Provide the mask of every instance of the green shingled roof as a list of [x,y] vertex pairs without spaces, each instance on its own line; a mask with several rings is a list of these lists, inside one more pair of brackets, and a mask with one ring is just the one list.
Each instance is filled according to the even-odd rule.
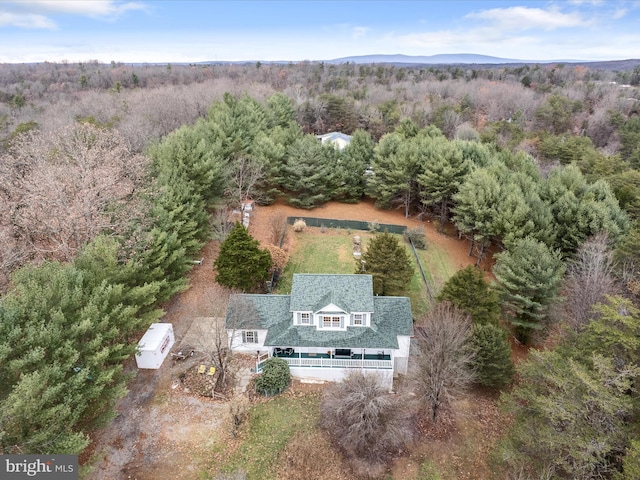
[[[367,275],[294,275],[294,285],[291,295],[233,295],[230,300],[226,318],[227,328],[247,329],[252,328],[269,330],[264,345],[271,346],[294,347],[359,348],[398,349],[397,335],[413,335],[413,323],[409,297],[373,297],[371,277]],[[347,331],[335,331],[319,330],[314,326],[293,325],[293,311],[317,311],[316,305],[325,306],[329,303],[333,303],[348,312],[373,312],[370,327],[347,327]],[[296,285],[310,287],[314,293],[310,295],[305,288],[300,294],[314,304],[295,301]],[[322,285],[339,287],[337,292],[327,302],[327,292],[321,293],[318,288]],[[353,288],[354,284],[363,287],[358,294]],[[309,277],[321,277],[315,279]]]
[[351,275],[339,274],[294,274],[292,285],[290,311],[308,311],[317,312],[324,307],[330,304],[334,304],[346,312],[372,312],[374,308],[373,303],[373,287],[371,275],[365,275],[355,274]]
[[299,347],[360,348],[398,349],[397,335],[413,335],[413,324],[409,297],[375,297],[375,310],[371,320],[371,327],[347,327],[346,331],[335,331],[319,330],[314,326],[293,325],[291,313],[287,320],[270,326],[265,342],[266,346]]
[[283,322],[287,322],[292,323],[292,315],[289,310],[290,295],[268,295],[238,294],[230,296],[229,304],[226,312],[225,325],[227,329],[268,329]]

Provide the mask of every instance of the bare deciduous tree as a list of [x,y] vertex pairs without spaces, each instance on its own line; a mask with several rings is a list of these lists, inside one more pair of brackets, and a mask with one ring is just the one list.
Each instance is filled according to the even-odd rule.
[[13,239],[24,245],[31,257],[65,259],[72,258],[79,248],[99,234],[117,234],[123,231],[131,217],[137,214],[134,200],[137,191],[141,186],[148,158],[131,153],[121,136],[115,131],[99,128],[89,124],[80,124],[52,134],[31,133],[13,142],[11,152],[4,155],[0,162],[3,166],[0,190],[6,205],[0,212],[0,225],[11,226]]
[[[9,279],[9,274],[25,262],[28,256],[24,245],[16,241],[16,238],[13,236],[11,226],[0,224],[0,293],[6,289]],[[0,194],[0,199],[3,197]]]
[[474,354],[468,346],[471,334],[471,322],[469,316],[446,301],[437,304],[422,318],[418,322],[415,329],[416,353],[411,369],[411,376],[417,396],[426,406],[430,412],[432,421],[436,421],[440,408],[460,396],[475,378],[471,365]]
[[610,249],[609,237],[604,233],[600,233],[590,238],[579,248],[575,258],[568,268],[564,283],[563,293],[564,297],[563,308],[567,322],[576,330],[582,329],[596,314],[593,310],[593,306],[604,301],[606,295],[614,295],[619,292],[619,286],[614,275],[613,253]]
[[241,156],[232,161],[230,168],[230,182],[226,192],[227,196],[233,203],[234,207],[244,211],[243,204],[248,199],[259,201],[258,194],[257,185],[265,176],[264,170],[261,164],[254,160],[245,156]]
[[[224,390],[228,385],[229,379],[232,375],[231,364],[234,346],[241,337],[241,329],[255,327],[252,321],[257,315],[254,305],[243,296],[218,287],[202,293],[200,305],[205,309],[182,312],[186,315],[191,315],[195,318],[189,330],[181,341],[182,349],[191,348],[215,366],[218,374],[217,386]],[[228,310],[230,314],[229,321],[224,321]]]
[[215,213],[211,216],[211,223],[212,237],[216,240],[223,242],[227,237],[234,225],[235,221],[242,221],[242,218],[233,213],[232,209],[226,206],[220,206],[215,209]]
[[231,399],[229,406],[229,410],[231,427],[231,436],[236,439],[239,428],[246,419],[248,415],[251,404],[247,396],[243,395],[239,395]]
[[284,213],[280,212],[271,216],[269,220],[270,232],[270,240],[273,245],[279,246],[281,240],[286,228],[286,222],[287,218]]
[[377,476],[383,473],[389,461],[412,441],[415,432],[411,419],[411,410],[403,397],[388,393],[381,383],[379,377],[359,371],[350,372],[341,383],[333,385],[326,390],[320,407],[321,413],[321,424],[331,436],[333,442],[346,454],[357,473],[372,476]]

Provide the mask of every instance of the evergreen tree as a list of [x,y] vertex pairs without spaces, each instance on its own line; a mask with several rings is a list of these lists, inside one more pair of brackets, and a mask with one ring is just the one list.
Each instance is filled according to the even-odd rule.
[[14,448],[24,453],[79,453],[88,443],[88,437],[81,431],[106,422],[114,416],[113,404],[126,393],[125,385],[130,376],[123,372],[123,361],[134,354],[136,346],[128,341],[131,334],[142,327],[138,307],[133,301],[136,295],[120,284],[111,284],[94,272],[88,274],[72,265],[45,264],[20,270],[13,277],[14,290],[1,300],[0,307],[0,442],[5,453]]
[[549,204],[554,220],[553,224],[555,232],[556,246],[566,255],[571,255],[587,238],[603,231],[607,232],[614,241],[629,228],[627,216],[620,208],[618,203],[609,186],[601,180],[589,185],[577,166],[570,165],[553,169],[541,190],[542,198]]
[[276,357],[270,357],[265,361],[261,375],[258,376],[255,382],[256,391],[263,396],[273,396],[282,393],[288,387],[291,382],[291,376],[289,366],[284,359]]
[[461,151],[463,159],[471,165],[472,167],[477,168],[488,166],[495,154],[492,150],[492,147],[486,144],[475,141],[455,140],[452,142],[458,150]]
[[640,168],[640,117],[636,116],[632,116],[620,127],[619,131],[621,143],[621,152],[622,158],[628,161],[634,169]]
[[506,330],[496,324],[490,323],[485,324],[474,324],[471,337],[471,347],[475,354],[472,363],[475,373],[475,381],[481,385],[490,387],[501,388],[505,386],[510,382],[514,372],[514,367],[511,355],[511,349],[508,340],[508,334]]
[[268,118],[271,128],[278,126],[284,128],[299,128],[296,121],[294,104],[290,98],[281,92],[277,92],[268,98],[266,102]]
[[401,245],[397,237],[389,233],[385,232],[374,237],[370,242],[364,254],[356,263],[356,272],[373,275],[373,294],[378,295],[404,295],[414,273],[413,267],[405,247]]
[[457,307],[464,312],[470,315],[474,324],[498,324],[500,313],[500,306],[498,297],[496,293],[484,279],[482,271],[478,268],[471,266],[467,266],[466,268],[458,271],[446,282],[437,298],[438,301],[447,301]]
[[614,480],[635,480],[640,478],[640,440],[632,440],[630,446],[627,448],[625,456],[623,460],[623,472],[617,472],[613,475]]
[[487,168],[476,170],[460,187],[458,193],[453,196],[455,204],[453,221],[457,228],[471,239],[469,254],[470,256],[476,243],[480,244],[477,264],[479,265],[484,255],[485,248],[490,245],[492,239],[498,232],[498,226],[496,220],[498,216],[497,209],[500,203],[500,182]]
[[390,208],[398,205],[404,209],[405,217],[408,217],[411,208],[418,198],[416,178],[420,170],[414,142],[406,139],[397,133],[384,135],[376,147],[372,167],[373,174],[368,178],[367,193],[376,200],[376,204],[383,208]]
[[337,182],[338,186],[335,192],[335,197],[347,202],[356,202],[361,198],[364,193],[365,185],[365,171],[370,167],[373,157],[374,147],[374,143],[370,135],[364,130],[358,129],[353,134],[350,144],[338,155],[337,172]]
[[534,351],[530,354],[532,358],[518,367],[518,374],[521,380],[512,392],[503,397],[503,404],[508,412],[513,414],[515,419],[500,456],[517,465],[524,464],[536,473],[551,472],[553,478],[573,479],[580,478],[608,478],[616,466],[615,462],[624,454],[632,431],[629,421],[634,412],[634,399],[629,393],[640,371],[636,365],[618,371],[610,358],[595,354],[591,358],[592,367],[565,357],[554,351]]
[[140,270],[133,261],[119,258],[119,243],[114,239],[109,237],[101,236],[95,239],[83,249],[73,263],[75,267],[83,272],[85,283],[93,288],[100,286],[104,281],[114,285],[123,285],[123,302],[138,309],[136,324],[130,324],[125,331],[137,331],[152,323],[162,316],[163,311],[157,307],[164,289],[167,283],[166,278],[162,277],[154,281],[149,277],[141,274]]
[[209,143],[214,144],[220,143],[221,147],[222,158],[227,159],[237,155],[250,154],[252,144],[259,133],[267,131],[269,127],[269,115],[266,109],[258,102],[245,94],[240,97],[236,97],[229,93],[225,93],[222,101],[216,102],[209,109],[206,123],[210,131]]
[[516,333],[523,342],[528,340],[532,329],[541,329],[544,325],[548,307],[555,299],[558,286],[564,272],[564,268],[558,253],[551,251],[546,245],[528,237],[514,243],[513,247],[509,250],[495,255],[496,261],[493,271],[497,281],[497,290],[510,321],[516,328]]
[[421,198],[424,204],[436,207],[440,214],[440,228],[442,229],[449,216],[449,207],[453,196],[456,192],[473,166],[464,159],[463,153],[454,142],[450,142],[443,138],[437,138],[419,142],[417,147],[419,160],[421,164],[421,172],[417,178]]
[[282,170],[282,185],[289,195],[288,202],[294,206],[304,208],[313,208],[330,200],[334,192],[336,179],[336,152],[332,146],[323,146],[314,135],[308,135],[295,141],[288,149],[286,162]]
[[633,365],[640,366],[640,310],[634,306],[630,300],[617,296],[607,297],[606,303],[595,305],[594,310],[599,317],[587,325],[583,332],[570,338],[563,352],[565,356],[575,358],[589,365],[593,353],[612,358],[616,368],[623,369]]
[[259,242],[251,237],[245,228],[237,221],[225,241],[221,244],[219,254],[214,265],[217,270],[216,282],[225,287],[245,291],[252,291],[258,289],[268,279],[271,266],[271,259],[269,251],[259,249]]
[[162,142],[150,148],[150,154],[154,160],[153,164],[154,172],[160,184],[174,186],[188,182],[191,188],[204,200],[206,204],[210,204],[221,197],[226,183],[223,150],[221,144],[210,141],[210,126],[201,120],[194,126],[184,126],[164,138]]
[[176,233],[186,256],[191,257],[198,253],[210,235],[210,225],[205,203],[189,181],[176,179],[172,184],[160,186],[153,200],[153,206],[151,210],[151,216],[153,220],[153,227],[157,228],[164,232]]

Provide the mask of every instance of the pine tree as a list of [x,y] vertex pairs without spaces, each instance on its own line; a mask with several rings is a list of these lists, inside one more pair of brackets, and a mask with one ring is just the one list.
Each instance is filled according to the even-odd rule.
[[404,138],[398,133],[392,133],[384,136],[377,145],[372,166],[373,175],[368,178],[367,194],[376,200],[377,205],[383,208],[390,208],[394,206],[399,206],[403,207],[406,218],[412,206],[418,198],[416,178],[419,172],[419,166],[414,143]]
[[356,272],[373,275],[373,290],[375,295],[404,295],[414,273],[409,256],[405,248],[394,235],[387,232],[374,236],[370,242],[364,254],[356,263]]
[[540,351],[532,350],[528,361],[519,366],[518,375],[521,380],[513,391],[503,397],[502,402],[507,411],[514,415],[513,427],[504,444],[500,456],[508,462],[514,462],[517,469],[524,464],[535,473],[552,473],[553,478],[608,478],[616,466],[617,460],[623,455],[633,433],[629,420],[633,417],[635,404],[632,386],[640,373],[636,364],[619,370],[615,368],[612,359],[596,354],[591,355],[591,366],[566,357],[555,351]]
[[508,334],[506,330],[496,324],[490,323],[485,324],[474,324],[471,339],[471,347],[475,354],[472,364],[473,364],[475,372],[475,381],[481,385],[498,388],[502,388],[510,382],[514,372],[514,367],[511,355],[511,349],[508,340]]
[[553,225],[557,241],[556,246],[566,255],[572,255],[582,243],[589,237],[604,231],[608,233],[614,240],[629,229],[628,217],[620,208],[617,200],[606,183],[601,180],[589,185],[579,169],[573,165],[553,169],[541,190],[542,198],[549,204],[554,220]]
[[153,167],[160,184],[177,187],[176,182],[188,182],[190,186],[208,205],[221,197],[224,189],[225,179],[224,155],[220,143],[215,143],[209,139],[210,133],[210,126],[202,121],[193,126],[184,126],[164,138],[162,142],[150,149],[150,154],[154,160]]
[[455,204],[453,221],[457,228],[471,239],[469,254],[470,256],[476,243],[480,244],[477,264],[479,265],[482,260],[485,248],[490,245],[492,239],[498,232],[497,218],[499,218],[497,211],[500,201],[501,183],[487,168],[476,170],[460,187],[458,193],[453,196]]
[[495,255],[496,261],[493,271],[497,281],[497,290],[510,321],[516,328],[516,332],[522,341],[528,341],[532,329],[542,329],[546,318],[548,307],[555,299],[559,283],[562,277],[564,270],[559,254],[550,250],[546,245],[528,237],[514,243],[513,247],[509,250]]
[[113,417],[115,401],[126,393],[125,385],[130,376],[123,372],[123,361],[135,353],[135,345],[127,341],[132,332],[141,328],[141,318],[129,292],[122,284],[111,284],[106,278],[101,280],[95,272],[88,274],[73,265],[46,263],[18,271],[13,278],[14,289],[0,302],[0,441],[5,451],[11,446],[24,453],[42,453],[46,452],[79,453],[86,445],[89,439],[82,433],[83,429],[102,424]]
[[440,228],[442,229],[449,216],[449,209],[453,196],[458,190],[464,179],[473,166],[464,159],[461,149],[457,148],[456,144],[443,138],[431,139],[427,137],[427,141],[421,141],[418,145],[418,154],[422,172],[417,177],[421,199],[423,203],[437,208],[440,213]]
[[364,193],[365,185],[365,171],[370,167],[373,157],[374,147],[374,143],[370,135],[364,130],[359,129],[354,132],[350,143],[338,156],[337,170],[338,182],[338,186],[335,193],[335,196],[345,202],[356,202],[361,198]]
[[473,266],[469,266],[464,269],[457,272],[446,282],[438,296],[437,301],[448,301],[464,312],[470,315],[474,324],[498,324],[500,313],[499,299],[496,293],[483,278],[482,270]]
[[226,239],[221,245],[218,257],[215,262],[215,267],[217,271],[216,281],[221,285],[233,289],[238,289],[244,291],[252,291],[258,289],[268,278],[271,265],[271,259],[269,251],[259,249],[259,242],[251,237],[245,228],[240,223],[236,222]]
[[331,199],[335,188],[336,178],[336,155],[332,146],[324,146],[311,134],[295,141],[288,150],[286,163],[282,170],[282,185],[288,193],[288,202],[294,206],[304,208],[312,208],[320,205]]

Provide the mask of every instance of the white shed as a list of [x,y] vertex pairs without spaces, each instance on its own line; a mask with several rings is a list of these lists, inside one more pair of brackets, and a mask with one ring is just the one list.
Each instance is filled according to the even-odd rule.
[[138,347],[136,355],[136,362],[139,369],[158,369],[161,365],[173,346],[175,341],[172,323],[153,323],[138,343]]

